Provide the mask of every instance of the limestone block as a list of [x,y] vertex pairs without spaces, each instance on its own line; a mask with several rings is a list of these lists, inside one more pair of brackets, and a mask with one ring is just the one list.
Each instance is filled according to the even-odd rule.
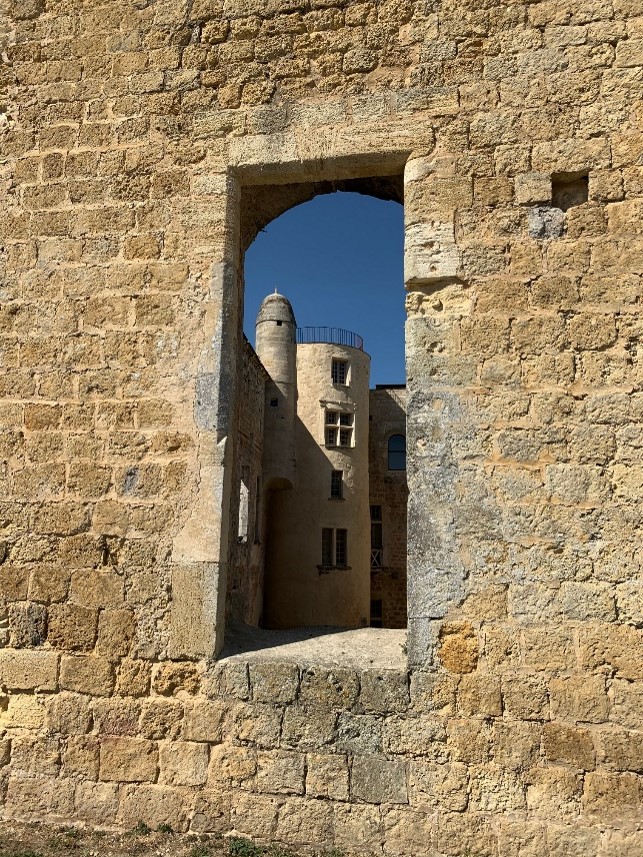
[[389,713],[405,711],[409,705],[409,680],[406,672],[388,670],[384,671],[367,670],[360,673],[360,687],[359,702],[364,711],[368,713]]
[[100,779],[104,781],[129,782],[154,782],[157,776],[158,760],[158,752],[156,743],[143,739],[106,736],[101,742],[100,751]]
[[482,764],[488,761],[490,756],[492,734],[490,725],[484,721],[454,719],[447,720],[447,745],[453,760],[470,764]]
[[582,803],[584,813],[608,819],[638,817],[640,810],[641,793],[640,778],[632,773],[617,774],[600,771],[596,771],[586,774]]
[[69,819],[73,817],[74,807],[74,785],[73,781],[49,777],[10,777],[7,784],[5,812],[7,818],[15,818],[38,821],[44,817],[51,819]]
[[437,764],[423,760],[409,762],[409,802],[412,808],[428,813],[438,810],[445,812],[454,811],[460,812],[465,810],[469,799],[468,795],[469,779],[466,765],[456,762],[449,764]]
[[240,747],[229,744],[221,744],[210,747],[210,766],[208,778],[209,785],[215,789],[234,787],[249,788],[254,781],[257,769],[257,752],[254,748]]
[[277,822],[276,836],[283,841],[293,845],[319,845],[333,840],[333,808],[328,802],[319,800],[303,798],[289,798],[280,809]]
[[388,803],[408,803],[408,795],[406,779],[406,764],[402,761],[389,761],[373,756],[354,756],[351,771],[351,796],[373,804]]
[[[248,669],[248,665],[244,663],[229,662],[216,664],[213,668],[208,669],[203,679],[203,691],[209,698],[218,696],[244,700],[250,699],[250,691]],[[267,700],[255,700],[259,701],[269,701]]]
[[160,782],[177,786],[197,786],[204,785],[207,780],[208,770],[208,745],[201,743],[176,741],[162,742],[159,746]]
[[502,715],[502,707],[500,679],[483,673],[476,672],[471,674],[463,675],[458,685],[457,696],[459,713],[468,716],[476,716],[493,717]]
[[600,730],[596,736],[598,758],[601,765],[619,771],[630,771],[643,774],[643,735],[639,732],[611,729],[609,730]]
[[549,761],[561,763],[583,770],[592,770],[595,766],[596,755],[591,733],[586,729],[580,729],[555,722],[545,724],[543,731],[543,748],[545,756]]
[[62,756],[63,770],[64,777],[70,777],[78,776],[84,780],[97,780],[99,772],[99,753],[100,745],[98,737],[82,735],[69,737],[65,744]]
[[470,782],[469,807],[472,812],[486,812],[497,813],[511,811],[522,810],[526,808],[523,780],[519,773],[513,770],[507,770],[497,764],[492,764],[479,767],[471,768],[469,772]]
[[549,719],[549,697],[547,684],[544,678],[536,675],[518,675],[503,677],[501,681],[504,709],[510,714],[519,719]]
[[539,203],[547,203],[551,201],[552,188],[551,185],[551,176],[547,173],[532,173],[519,174],[515,176],[515,199],[517,204],[522,205],[531,205]]
[[193,702],[185,702],[185,717],[183,727],[183,739],[190,741],[198,741],[214,743],[219,743],[222,739],[224,724],[230,712],[230,707],[219,701],[198,700]]
[[281,734],[281,744],[284,748],[304,750],[313,750],[320,749],[334,741],[335,731],[336,715],[326,710],[318,710],[297,705],[287,706],[283,719]]
[[[172,584],[173,598],[171,620],[171,641],[169,654],[172,658],[200,656],[211,657],[216,651],[216,631],[219,607],[216,595],[218,590],[219,568],[217,562],[196,562],[176,565],[172,569]],[[216,517],[207,516],[203,519],[212,523],[209,529],[215,530]],[[199,541],[191,537],[191,542]]]
[[572,676],[558,679],[552,679],[549,685],[552,717],[559,719],[565,719],[576,721],[600,723],[608,719],[609,705],[605,689],[604,679],[597,676],[586,676],[578,677]]
[[358,678],[354,671],[341,668],[334,668],[330,670],[317,668],[302,669],[299,699],[302,704],[317,708],[351,708],[357,699],[359,688]]
[[216,833],[221,834],[227,832],[231,829],[230,814],[230,795],[212,790],[200,790],[196,796],[194,811],[190,825],[190,830],[199,833]]
[[118,810],[118,785],[114,783],[81,782],[76,786],[75,801],[75,813],[73,817],[91,825],[102,826],[112,826]]
[[379,847],[381,840],[381,823],[379,807],[361,804],[338,804],[333,805],[334,815],[334,844],[339,849],[357,849],[369,851],[375,850]]
[[29,602],[19,602],[8,605],[9,627],[9,645],[18,648],[26,648],[39,646],[44,642],[46,631],[47,613],[46,608],[42,605]]
[[153,829],[162,824],[166,824],[179,833],[187,830],[190,812],[195,800],[195,789],[179,789],[162,785],[129,785],[121,789],[119,810],[116,819],[118,825],[126,829],[131,829],[141,820]]
[[258,751],[257,756],[257,767],[256,786],[258,791],[273,793],[298,794],[304,794],[305,758],[303,754],[286,751]]
[[440,674],[422,671],[414,671],[411,675],[411,706],[422,712],[435,711],[448,716],[455,711],[455,704],[457,680],[445,674]]
[[112,699],[95,699],[92,706],[95,731],[102,735],[137,736],[139,728],[139,718],[141,710],[141,706],[139,702],[128,699],[110,698]]
[[552,818],[561,819],[574,819],[579,815],[582,789],[582,778],[570,770],[560,767],[549,766],[541,768],[533,768],[524,775],[527,783],[527,808],[534,816],[548,820]]
[[30,573],[28,596],[31,600],[46,603],[63,601],[67,595],[71,576],[69,570],[47,563],[35,567]]
[[359,754],[382,753],[382,719],[372,715],[362,715],[344,712],[339,715],[337,723],[337,731],[336,742],[339,749],[345,752]]
[[566,618],[578,621],[589,621],[596,620],[604,622],[611,622],[616,620],[616,608],[614,594],[608,585],[604,584],[580,583],[570,581],[562,584],[559,596],[562,611]]
[[615,670],[618,677],[636,681],[643,677],[643,650],[641,644],[643,637],[643,630],[627,625],[595,625],[582,629],[580,636],[580,647],[581,665],[595,672]]
[[541,724],[535,722],[503,719],[494,721],[492,728],[492,742],[494,763],[506,769],[521,771],[528,770],[538,762],[540,751],[542,728]]
[[166,738],[175,740],[180,736],[183,720],[184,706],[178,701],[152,698],[142,702],[139,726],[141,736],[148,739],[157,740]]
[[259,702],[274,703],[291,703],[295,700],[299,686],[299,670],[295,665],[279,663],[252,663],[249,669],[250,681],[253,700]]
[[120,609],[108,610],[100,611],[98,626],[98,634],[96,644],[96,653],[112,660],[126,656],[129,652],[136,628],[134,614],[131,610]]
[[28,589],[29,573],[27,569],[6,564],[0,570],[0,597],[9,601],[26,599]]
[[96,638],[98,618],[98,613],[96,609],[83,607],[75,604],[55,604],[50,607],[49,613],[48,640],[52,646],[64,650],[88,651],[93,649]]
[[435,821],[434,817],[416,811],[394,807],[383,810],[382,815],[384,838],[384,853],[396,857],[401,857],[410,853],[420,853],[425,852],[433,845],[435,833],[434,829]]
[[316,753],[307,753],[306,758],[306,780],[305,787],[307,796],[344,801],[349,800],[349,770],[346,756]]
[[405,755],[429,757],[436,762],[443,763],[447,761],[446,733],[443,722],[430,715],[421,715],[409,717],[387,717],[383,727],[382,743],[384,750],[388,753],[395,753]]
[[444,667],[451,673],[470,673],[476,668],[479,652],[478,641],[472,626],[467,622],[451,622],[443,624],[440,630],[440,643],[438,655]]
[[112,693],[114,686],[114,673],[112,665],[106,659],[90,655],[78,655],[74,656],[63,656],[61,660],[60,679],[60,685],[62,689],[97,696],[107,696]]
[[152,678],[152,687],[155,692],[164,696],[169,696],[186,693],[192,695],[198,692],[200,684],[200,677],[197,667],[191,663],[162,663],[155,667]]
[[587,857],[587,854],[598,854],[600,846],[600,831],[595,828],[581,826],[577,821],[573,825],[549,824],[547,838],[551,857]]
[[260,747],[270,748],[278,745],[281,728],[281,712],[271,706],[264,704],[257,704],[237,703],[230,708],[230,733],[235,740],[245,743],[255,744]]
[[517,821],[501,818],[498,840],[499,853],[508,855],[509,857],[538,857],[547,852],[547,848],[545,832],[545,826],[542,824],[526,822],[522,820]]
[[89,697],[62,691],[54,696],[45,698],[46,712],[46,723],[48,730],[63,735],[82,735],[90,731],[92,724],[92,715]]
[[275,797],[238,791],[232,793],[231,806],[231,822],[234,828],[239,834],[255,838],[272,839],[276,831],[277,819],[277,814],[286,799],[285,797]]
[[455,813],[438,815],[437,836],[436,842],[438,849],[438,853],[444,853],[452,857],[457,857],[468,850],[472,853],[485,857],[493,857],[497,852],[497,846],[496,835],[490,819],[479,815]]
[[149,692],[151,672],[151,666],[147,661],[127,658],[123,658],[121,661],[117,671],[117,679],[116,692],[123,696],[129,696],[138,697],[145,696]]
[[55,691],[57,687],[58,655],[50,651],[30,651],[6,649],[0,649],[0,686],[15,691],[27,691],[32,690]]
[[47,738],[37,738],[16,736],[12,741],[11,748],[11,754],[12,772],[21,772],[29,774],[41,774],[56,777],[60,770],[60,752],[59,739],[51,737]]

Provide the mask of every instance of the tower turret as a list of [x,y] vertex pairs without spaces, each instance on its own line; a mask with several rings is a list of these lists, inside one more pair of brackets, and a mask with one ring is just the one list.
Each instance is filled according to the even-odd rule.
[[257,315],[255,331],[255,351],[270,376],[271,380],[266,386],[264,458],[264,481],[277,487],[291,487],[294,480],[295,454],[295,425],[297,390],[296,341],[296,323],[292,307],[287,298],[276,291],[264,299]]

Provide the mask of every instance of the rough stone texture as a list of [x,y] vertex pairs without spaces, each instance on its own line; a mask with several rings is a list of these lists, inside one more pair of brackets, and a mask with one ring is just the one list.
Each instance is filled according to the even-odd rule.
[[[643,363],[641,347],[643,10],[639,2],[592,0],[492,3],[485,0],[312,0],[302,3],[249,0],[165,0],[153,3],[33,0],[0,9],[0,282],[0,797],[4,817],[133,827],[138,821],[372,853],[563,857],[641,854],[642,612]],[[243,455],[237,429],[253,427],[244,410],[240,259],[259,229],[295,204],[338,188],[404,201],[407,304],[408,651],[410,678],[378,667],[363,682],[345,647],[342,664],[247,659],[217,678],[208,663],[223,646],[226,604],[247,605],[239,563],[257,560],[235,552],[235,484]]]

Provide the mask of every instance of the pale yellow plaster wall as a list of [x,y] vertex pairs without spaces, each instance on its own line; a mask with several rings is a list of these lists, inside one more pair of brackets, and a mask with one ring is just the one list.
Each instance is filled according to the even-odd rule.
[[[317,625],[359,626],[367,623],[369,607],[368,404],[370,357],[358,349],[328,344],[300,344],[297,349],[297,401],[295,485],[293,491],[274,491],[269,497],[265,624],[274,627]],[[323,527],[348,529],[348,568],[320,572],[321,554],[321,532]],[[324,412],[327,406],[354,414],[354,445],[350,448],[326,448],[324,441]],[[333,385],[331,381],[332,358],[346,359],[350,364],[349,385]],[[331,470],[344,471],[344,500],[330,500]]]

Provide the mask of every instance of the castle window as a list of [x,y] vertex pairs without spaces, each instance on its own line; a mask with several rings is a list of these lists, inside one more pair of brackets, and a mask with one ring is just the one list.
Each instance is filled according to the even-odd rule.
[[382,519],[382,508],[378,505],[370,505],[371,531],[371,569],[381,569],[383,566],[383,542]]
[[239,499],[238,543],[246,543],[248,539],[249,511],[249,468],[244,467],[240,484]]
[[406,440],[405,435],[397,434],[390,437],[388,443],[388,470],[402,471],[406,470]]
[[325,445],[329,447],[351,447],[353,444],[353,432],[354,414],[342,412],[335,410],[325,409]]
[[333,359],[332,364],[331,373],[332,383],[336,385],[347,385],[348,379],[348,361],[340,359]]
[[343,471],[339,470],[333,470],[331,474],[330,495],[331,499],[343,499]]
[[337,529],[329,528],[322,528],[322,553],[320,569],[343,568],[347,568],[348,552],[348,544],[347,530],[342,528]]
[[337,529],[335,532],[335,565],[338,567],[347,566],[347,529]]

